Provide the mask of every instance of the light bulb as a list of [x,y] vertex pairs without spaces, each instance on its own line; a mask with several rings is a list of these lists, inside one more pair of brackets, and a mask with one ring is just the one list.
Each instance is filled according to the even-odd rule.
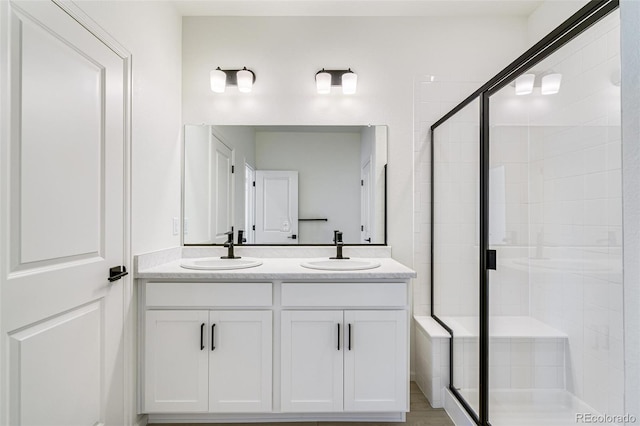
[[535,78],[535,74],[524,74],[515,79],[515,95],[526,95],[532,93],[533,91],[534,82]]
[[342,88],[343,94],[355,94],[357,85],[357,74],[356,74],[350,70],[342,75]]
[[316,74],[316,85],[318,94],[326,94],[330,93],[331,87],[331,82],[332,78],[331,74],[323,70]]
[[237,79],[238,90],[243,93],[251,92],[253,83],[253,73],[249,71],[244,66],[243,70],[239,70],[236,75]]
[[210,72],[210,78],[211,90],[216,93],[224,93],[226,85],[226,73],[218,67],[218,68]]
[[552,74],[548,74],[542,77],[541,86],[541,94],[546,95],[555,94],[559,92],[560,87],[562,78],[562,74],[558,73],[554,73]]

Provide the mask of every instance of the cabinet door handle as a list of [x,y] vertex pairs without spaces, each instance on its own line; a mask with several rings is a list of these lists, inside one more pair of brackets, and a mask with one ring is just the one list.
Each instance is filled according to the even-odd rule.
[[211,350],[214,351],[215,349],[215,328],[216,324],[213,324],[211,330]]
[[348,324],[348,350],[351,351],[351,333],[352,335],[351,328],[352,330],[351,324]]
[[340,348],[340,323],[338,323],[337,326],[337,349],[339,352]]
[[204,331],[205,323],[202,323],[200,329],[200,350],[204,350]]

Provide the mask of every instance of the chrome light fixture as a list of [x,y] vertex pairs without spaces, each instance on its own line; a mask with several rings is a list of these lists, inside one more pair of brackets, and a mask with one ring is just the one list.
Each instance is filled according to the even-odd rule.
[[346,70],[327,70],[323,69],[317,72],[315,76],[317,93],[322,94],[329,94],[332,86],[341,86],[343,94],[355,94],[357,87],[357,74],[353,72],[350,68]]
[[237,86],[239,91],[243,93],[251,92],[253,84],[256,80],[256,76],[253,71],[244,67],[240,70],[236,69],[228,70],[223,70],[219,67],[218,67],[210,72],[210,78],[211,90],[216,93],[224,93],[227,86]]

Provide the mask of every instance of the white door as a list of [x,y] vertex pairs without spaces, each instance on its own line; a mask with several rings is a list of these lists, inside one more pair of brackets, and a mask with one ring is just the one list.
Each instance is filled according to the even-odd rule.
[[209,342],[208,311],[171,310],[147,311],[145,316],[144,405],[144,412],[150,413],[169,412],[206,412],[208,407],[208,368]]
[[221,141],[214,135],[212,135],[212,177],[213,181],[211,198],[212,202],[212,215],[211,219],[212,239],[215,244],[220,244],[226,242],[227,238],[226,232],[230,231],[233,224],[232,196],[233,192],[232,179],[232,168],[233,164],[232,155],[232,150]]
[[408,409],[407,398],[408,366],[406,323],[407,325],[407,311],[344,311],[345,328],[344,385],[344,411],[404,411]]
[[216,412],[270,412],[272,408],[272,311],[211,311],[209,329],[211,333],[211,340],[209,346],[209,380],[210,386],[209,411]]
[[255,243],[255,219],[256,215],[255,202],[255,180],[256,178],[254,169],[249,164],[245,163],[245,233],[246,243],[251,244]]
[[1,260],[2,391],[1,424],[20,425],[120,425],[125,423],[123,357],[124,284],[130,277],[112,282],[108,281],[110,267],[124,265],[124,207],[125,61],[53,2],[12,2],[0,3],[2,30],[1,62],[2,114],[0,157],[2,222],[0,230]]
[[257,170],[256,175],[256,243],[267,244],[298,244],[298,171],[263,171]]
[[371,158],[362,166],[361,173],[361,243],[371,243],[372,217],[372,202],[371,179]]
[[344,333],[342,323],[343,311],[283,311],[281,315],[281,408],[283,412],[338,412],[343,410],[343,358],[344,346],[342,342]]

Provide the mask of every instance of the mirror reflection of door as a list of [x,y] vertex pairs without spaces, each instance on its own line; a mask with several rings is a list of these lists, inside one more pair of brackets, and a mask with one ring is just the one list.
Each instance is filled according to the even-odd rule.
[[256,224],[255,215],[255,191],[256,179],[255,170],[247,163],[245,163],[245,229],[244,227],[245,233],[246,243],[251,244],[255,243],[255,222]]
[[256,223],[255,242],[259,244],[298,244],[298,171],[266,171],[256,170]]
[[213,169],[211,175],[213,180],[211,185],[212,191],[211,198],[212,202],[211,229],[211,234],[213,242],[217,244],[223,244],[227,239],[226,232],[230,232],[232,225],[232,205],[231,201],[232,187],[232,150],[216,137],[212,134],[212,161]]
[[361,243],[371,243],[371,227],[372,223],[371,212],[372,197],[371,190],[371,158],[362,166],[361,175]]

